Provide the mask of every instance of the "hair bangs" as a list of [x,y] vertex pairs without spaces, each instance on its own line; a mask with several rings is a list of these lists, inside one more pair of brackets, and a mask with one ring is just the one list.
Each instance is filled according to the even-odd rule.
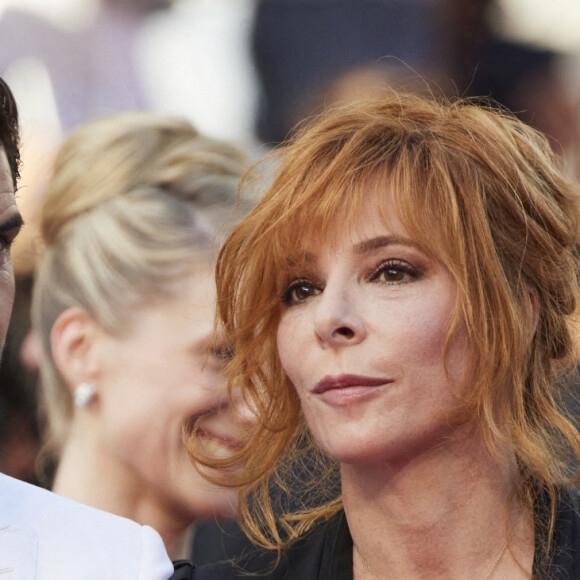
[[[326,144],[326,152],[310,151],[308,147],[304,147],[304,159],[298,159],[297,151],[285,158],[270,189],[276,196],[271,202],[266,198],[263,203],[269,210],[268,215],[262,215],[267,226],[263,243],[268,247],[268,256],[275,262],[277,273],[288,273],[308,259],[309,249],[325,244],[333,244],[345,231],[349,231],[360,216],[367,201],[369,191],[377,192],[379,207],[384,206],[379,197],[385,194],[389,182],[390,164],[390,151],[386,151],[379,139],[369,138],[363,131],[363,135],[355,134],[340,144]],[[307,157],[316,159],[315,165]]]

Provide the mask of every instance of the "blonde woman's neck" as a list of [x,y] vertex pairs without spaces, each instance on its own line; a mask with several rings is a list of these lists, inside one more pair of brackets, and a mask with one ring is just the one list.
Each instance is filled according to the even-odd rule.
[[55,493],[92,507],[115,514],[152,527],[160,534],[170,557],[175,559],[189,556],[188,532],[191,524],[189,520],[174,513],[156,497],[148,494],[138,480],[116,463],[105,457],[99,452],[98,447],[89,437],[77,434],[68,440],[64,447],[56,473],[52,489]]

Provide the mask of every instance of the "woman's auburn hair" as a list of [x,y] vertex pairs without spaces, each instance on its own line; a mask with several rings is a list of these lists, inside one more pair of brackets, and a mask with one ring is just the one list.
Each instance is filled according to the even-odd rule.
[[[310,506],[293,500],[297,512],[277,519],[272,501],[272,484],[285,485],[287,473],[298,470],[298,487],[308,496],[321,487],[321,474],[336,473],[334,463],[318,451],[304,463],[302,451],[311,447],[296,392],[282,369],[276,346],[281,295],[307,250],[344,231],[341,227],[359,212],[370,190],[376,199],[378,213],[382,213],[381,197],[389,186],[397,213],[411,238],[428,254],[443,262],[457,283],[456,306],[447,341],[459,323],[465,325],[473,354],[473,388],[458,404],[465,417],[474,419],[492,453],[499,453],[500,443],[513,449],[518,464],[513,477],[518,495],[531,505],[540,489],[548,490],[552,508],[546,536],[551,537],[558,488],[575,480],[569,471],[570,451],[580,457],[580,435],[563,410],[563,374],[577,363],[573,324],[579,286],[579,256],[577,245],[579,206],[578,188],[564,177],[546,139],[511,115],[477,101],[435,99],[393,92],[378,100],[344,106],[326,113],[274,153],[278,163],[265,195],[250,214],[234,229],[221,251],[217,264],[218,320],[233,343],[234,356],[227,370],[231,388],[241,388],[245,398],[259,416],[245,449],[221,465],[243,461],[244,467],[237,483],[242,486],[240,512],[246,532],[260,545],[279,549],[292,541],[319,519],[340,509],[340,489],[318,495]],[[298,468],[288,467],[290,460],[300,463]]]

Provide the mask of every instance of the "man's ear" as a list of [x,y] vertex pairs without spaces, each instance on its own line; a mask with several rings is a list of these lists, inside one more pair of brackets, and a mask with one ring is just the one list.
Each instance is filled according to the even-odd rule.
[[96,343],[102,332],[101,328],[95,320],[84,310],[78,307],[70,307],[63,311],[58,317],[53,325],[51,332],[51,350],[55,365],[72,391],[80,384],[84,382],[94,382],[99,371]]

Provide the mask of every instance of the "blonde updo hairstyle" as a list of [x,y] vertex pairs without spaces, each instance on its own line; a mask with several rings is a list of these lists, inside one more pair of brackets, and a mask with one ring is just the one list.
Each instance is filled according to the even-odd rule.
[[57,317],[68,307],[79,306],[110,334],[120,336],[130,325],[134,308],[170,296],[173,282],[194,274],[201,261],[207,263],[227,219],[234,217],[237,184],[246,167],[246,154],[235,146],[203,136],[185,120],[148,113],[125,113],[90,122],[78,129],[65,143],[56,159],[53,176],[40,207],[40,229],[43,246],[36,273],[32,309],[33,325],[40,339],[42,400],[47,419],[46,454],[59,457],[73,411],[72,393],[56,366],[51,353],[51,331]]

